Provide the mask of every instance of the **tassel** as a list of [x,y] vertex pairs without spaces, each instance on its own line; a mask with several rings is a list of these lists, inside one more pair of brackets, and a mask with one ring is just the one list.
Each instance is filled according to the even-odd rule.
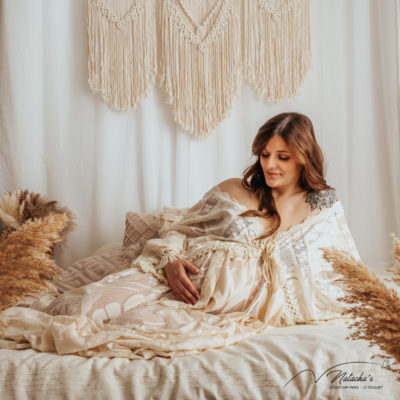
[[156,50],[156,34],[154,4],[154,0],[87,0],[88,11],[87,15],[89,50],[88,68],[89,72],[89,85],[94,93],[100,93],[106,103],[116,109],[124,111],[136,107],[147,94],[154,83],[157,71]]
[[303,82],[306,74],[311,65],[309,6],[309,0],[244,0],[243,22],[243,68],[244,76],[255,89],[260,98],[265,98],[274,103],[282,101],[296,94]]
[[[198,136],[205,136],[219,124],[228,115],[241,81],[240,38],[240,21],[236,2],[232,0],[208,0],[203,2],[183,0],[164,0],[162,12],[161,67],[161,84],[167,95],[167,102],[172,105],[176,122],[185,130]],[[207,7],[206,17],[201,19],[200,15],[205,7]]]

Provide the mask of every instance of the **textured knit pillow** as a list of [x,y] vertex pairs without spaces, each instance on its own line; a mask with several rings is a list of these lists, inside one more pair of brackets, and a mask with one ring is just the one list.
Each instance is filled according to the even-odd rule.
[[158,232],[161,226],[160,213],[151,214],[128,212],[126,215],[125,226],[125,230],[123,242],[123,250],[134,244],[139,243],[139,241],[148,240],[154,237],[158,237]]
[[168,228],[175,222],[179,220],[186,210],[182,209],[164,208],[163,212],[151,214],[128,212],[126,215],[125,230],[122,249],[115,248],[110,251],[103,252],[102,254],[94,254],[75,262],[61,274],[60,279],[54,283],[59,292],[63,293],[71,289],[78,288],[90,283],[99,281],[108,275],[114,273],[130,268],[132,261],[139,256],[146,241],[154,237],[158,237],[160,232]]
[[171,225],[179,220],[188,209],[182,208],[173,208],[165,207],[161,213],[156,213],[152,214],[128,212],[126,215],[124,239],[123,240],[123,249],[126,249],[130,246],[137,243],[149,240],[149,239],[159,237],[160,233],[168,229]]
[[101,280],[106,276],[129,268],[133,259],[137,257],[141,251],[143,242],[157,235],[160,226],[160,213],[148,214],[129,212],[126,215],[124,236],[122,249],[112,251],[101,254],[92,255],[75,262],[67,269],[62,274],[60,278],[55,284],[59,292],[63,292],[89,284]]
[[114,250],[101,254],[92,255],[75,262],[61,274],[60,278],[55,283],[56,288],[62,293],[71,289],[77,288],[100,280],[110,274],[115,273],[130,267],[131,261],[123,256],[121,249],[117,250]]

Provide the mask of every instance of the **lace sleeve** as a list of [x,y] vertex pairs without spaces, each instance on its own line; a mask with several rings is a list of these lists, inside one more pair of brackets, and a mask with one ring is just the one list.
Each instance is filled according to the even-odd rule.
[[170,262],[180,258],[184,258],[183,251],[186,244],[187,235],[181,231],[175,230],[179,221],[186,215],[196,213],[204,202],[204,197],[190,209],[180,209],[179,211],[166,207],[161,215],[161,227],[160,232],[161,238],[153,239],[147,241],[141,254],[137,259],[132,262],[132,267],[138,267],[144,272],[152,274],[162,283],[169,284],[164,271],[164,267]]
[[340,202],[337,198],[333,205],[322,209],[319,214],[307,218],[305,222],[277,235],[280,249],[281,269],[285,277],[284,292],[285,297],[284,318],[287,324],[317,321],[340,318],[343,310],[343,304],[338,300],[344,294],[342,285],[336,280],[340,277],[333,270],[331,264],[324,259],[322,249],[332,247],[348,252],[359,261],[360,258],[344,215],[344,211]]
[[168,263],[177,259],[182,258],[181,254],[184,247],[186,236],[179,232],[171,230],[163,237],[149,240],[144,247],[142,254],[132,263],[132,267],[139,267],[143,272],[150,273],[163,283],[169,284],[168,282],[163,269]]
[[343,208],[339,200],[340,207],[340,211],[336,215],[337,224],[343,238],[343,246],[342,250],[346,251],[358,261],[360,260],[360,256],[357,249],[354,239],[351,233],[345,217]]
[[312,192],[307,194],[306,202],[310,203],[311,210],[320,209],[318,210],[331,209],[335,210],[335,217],[338,230],[340,249],[350,253],[356,260],[360,259],[355,243],[346,221],[342,204],[337,194],[335,189],[328,189]]

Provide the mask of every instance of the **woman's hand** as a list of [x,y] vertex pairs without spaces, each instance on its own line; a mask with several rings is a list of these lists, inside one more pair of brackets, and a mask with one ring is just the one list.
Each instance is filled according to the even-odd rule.
[[179,299],[187,303],[195,304],[197,301],[200,295],[198,291],[188,277],[186,269],[193,273],[198,273],[199,269],[194,265],[183,259],[179,259],[174,261],[167,264],[164,268],[169,284],[172,290]]

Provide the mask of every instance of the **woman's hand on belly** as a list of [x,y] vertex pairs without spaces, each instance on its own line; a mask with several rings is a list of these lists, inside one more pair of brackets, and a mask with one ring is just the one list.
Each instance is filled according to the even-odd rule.
[[197,301],[200,295],[196,288],[188,277],[186,270],[196,274],[199,272],[199,269],[194,265],[183,259],[179,259],[174,261],[167,264],[164,268],[168,281],[170,287],[175,294],[180,300],[190,304],[195,304]]

